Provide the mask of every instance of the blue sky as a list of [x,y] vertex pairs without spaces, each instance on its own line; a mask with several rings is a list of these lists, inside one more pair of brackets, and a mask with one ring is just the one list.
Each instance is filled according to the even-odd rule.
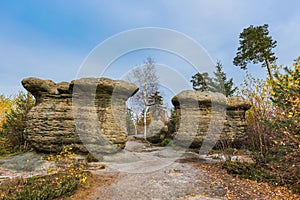
[[[121,1],[109,0],[90,1],[78,0],[59,0],[45,1],[35,0],[20,1],[13,0],[7,1],[0,1],[0,94],[10,95],[22,89],[20,82],[24,77],[38,77],[44,79],[51,79],[55,81],[70,81],[76,78],[81,65],[85,59],[95,47],[108,38],[123,31],[137,28],[150,27],[161,27],[175,30],[187,35],[204,47],[214,62],[219,59],[223,64],[224,69],[229,77],[233,77],[237,85],[243,80],[245,72],[232,64],[238,45],[239,32],[250,25],[256,25],[269,24],[270,35],[278,42],[275,52],[278,58],[277,64],[290,65],[300,54],[300,11],[300,1],[292,0],[283,1],[275,0],[188,0],[154,0],[150,1],[132,0]],[[112,65],[111,75],[115,74],[115,79],[122,75],[124,68],[140,65],[147,56],[153,56],[156,62],[162,64],[173,65],[188,81],[195,71],[188,70],[185,62],[168,54],[155,51],[144,50],[139,52],[134,52],[123,56]],[[259,77],[264,77],[267,73],[266,69],[256,65],[250,72]]]

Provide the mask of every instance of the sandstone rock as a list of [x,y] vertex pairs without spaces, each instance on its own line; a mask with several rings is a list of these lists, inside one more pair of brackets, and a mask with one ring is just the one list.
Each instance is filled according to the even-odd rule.
[[168,130],[167,121],[168,123],[168,118],[167,114],[165,110],[162,106],[156,105],[150,107],[149,111],[151,119],[151,123],[147,126],[147,141],[148,141],[152,143],[160,143],[161,141],[167,137]]
[[[218,142],[224,145],[228,142],[231,143],[233,142],[238,144],[245,140],[245,129],[246,125],[245,120],[245,112],[252,105],[241,97],[231,97],[227,98],[223,95],[219,93],[207,92],[202,92],[191,90],[186,90],[181,92],[172,99],[172,102],[175,107],[177,118],[177,123],[178,125],[174,140],[178,144],[187,147],[199,148],[204,145],[213,146]],[[202,144],[205,140],[206,144]]]
[[50,80],[43,80],[36,78],[27,78],[21,81],[23,85],[36,99],[36,104],[29,113],[25,134],[26,140],[32,147],[38,151],[47,152],[57,152],[61,151],[63,146],[68,146],[75,144],[77,150],[86,153],[92,150],[90,147],[94,148],[100,153],[109,153],[124,148],[127,138],[123,117],[125,118],[125,103],[128,98],[135,93],[138,89],[135,85],[122,81],[116,81],[105,78],[86,78],[72,81],[71,83],[66,82],[56,83]]

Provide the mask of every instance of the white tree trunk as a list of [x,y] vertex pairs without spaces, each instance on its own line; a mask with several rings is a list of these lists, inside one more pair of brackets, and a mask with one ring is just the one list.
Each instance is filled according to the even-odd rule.
[[146,83],[144,86],[144,139],[147,140],[147,117],[146,119],[147,115],[147,96]]
[[144,113],[144,139],[147,140],[147,118],[145,117],[147,117],[146,113],[147,115],[146,111],[147,113],[146,109],[146,105],[145,107],[144,110],[145,108]]

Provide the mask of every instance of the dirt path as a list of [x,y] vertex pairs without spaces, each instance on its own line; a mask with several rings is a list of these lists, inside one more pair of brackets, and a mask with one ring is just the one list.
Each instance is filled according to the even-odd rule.
[[294,194],[286,188],[272,186],[266,183],[258,183],[255,181],[240,179],[227,174],[225,170],[221,169],[220,164],[203,163],[201,160],[182,159],[177,162],[162,170],[151,173],[139,174],[133,174],[104,171],[95,173],[89,180],[89,183],[77,191],[69,200],[80,200],[84,199],[91,200],[101,199],[116,200],[138,199],[153,200],[175,199],[196,200],[211,200],[215,199],[242,200],[299,200],[300,196]]
[[155,147],[137,140],[129,140],[124,151],[117,154],[103,157],[103,162],[107,166],[105,170],[94,170],[92,173],[104,178],[110,175],[115,175],[110,177],[111,184],[104,187],[93,188],[92,194],[88,194],[84,199],[117,200],[136,200],[151,199],[155,200],[190,199],[225,199],[226,190],[220,184],[213,182],[211,178],[208,174],[201,171],[194,165],[188,162],[181,162],[185,159],[192,160],[199,160],[197,153],[190,152],[186,153],[184,149],[176,148],[172,146],[166,147]]
[[154,172],[146,173],[120,173],[117,178],[118,181],[106,187],[100,187],[96,190],[94,195],[89,199],[129,199],[158,199],[156,200],[189,199],[186,197],[193,197],[197,195],[203,197],[209,197],[213,199],[224,199],[226,191],[219,183],[211,182],[211,178],[207,174],[203,173],[194,166],[186,163],[174,163],[169,166]]
[[241,200],[269,199],[292,200],[300,199],[300,197],[291,193],[291,191],[283,187],[277,187],[271,186],[265,183],[258,183],[254,181],[236,178],[228,174],[222,169],[220,164],[209,162],[206,160],[200,159],[198,154],[191,152],[186,153],[179,149],[175,149],[171,147],[164,148],[156,147],[152,147],[144,143],[137,141],[129,141],[124,152],[111,156],[104,157],[104,162],[107,166],[105,170],[96,170],[92,171],[96,179],[93,184],[77,192],[70,200],[82,199],[93,200],[190,200],[228,199]]
[[[271,186],[265,183],[258,183],[254,181],[236,178],[228,174],[221,167],[220,163],[214,163],[199,157],[198,153],[192,152],[186,152],[179,148],[170,146],[168,147],[156,147],[134,140],[128,142],[125,150],[116,154],[103,157],[104,161],[100,163],[94,163],[96,166],[104,163],[107,167],[103,170],[97,169],[90,169],[90,173],[87,184],[84,184],[73,196],[68,198],[70,200],[155,200],[176,200],[219,199],[250,200],[258,199],[299,200],[300,196],[292,194],[291,191],[283,187],[279,187]],[[49,163],[42,159],[40,155],[30,152],[24,154],[0,160],[0,183],[2,178],[21,176],[23,177],[46,173]]]

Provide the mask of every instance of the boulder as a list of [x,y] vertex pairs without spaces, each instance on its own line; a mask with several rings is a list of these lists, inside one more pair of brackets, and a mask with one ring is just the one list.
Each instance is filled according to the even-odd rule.
[[167,136],[168,130],[167,122],[168,124],[168,116],[163,106],[159,105],[154,105],[150,107],[149,112],[151,120],[150,124],[147,127],[147,141],[148,141],[152,143],[158,143],[162,142]]
[[218,144],[225,145],[229,143],[241,144],[246,138],[246,131],[245,112],[251,107],[250,103],[241,97],[227,97],[220,93],[208,92],[201,92],[193,90],[186,90],[179,93],[179,94],[172,98],[172,102],[175,108],[177,124],[176,131],[174,135],[174,142],[185,147],[200,148],[205,140],[207,145],[213,145]]
[[105,78],[84,78],[72,81],[71,83],[66,82],[56,83],[50,80],[43,80],[36,78],[27,78],[22,80],[23,86],[36,98],[36,104],[29,112],[24,133],[27,143],[39,152],[60,152],[63,146],[73,146],[78,151],[84,153],[95,150],[99,153],[111,153],[124,148],[127,140],[127,135],[125,127],[125,101],[138,90],[138,87],[124,81],[118,81]]

